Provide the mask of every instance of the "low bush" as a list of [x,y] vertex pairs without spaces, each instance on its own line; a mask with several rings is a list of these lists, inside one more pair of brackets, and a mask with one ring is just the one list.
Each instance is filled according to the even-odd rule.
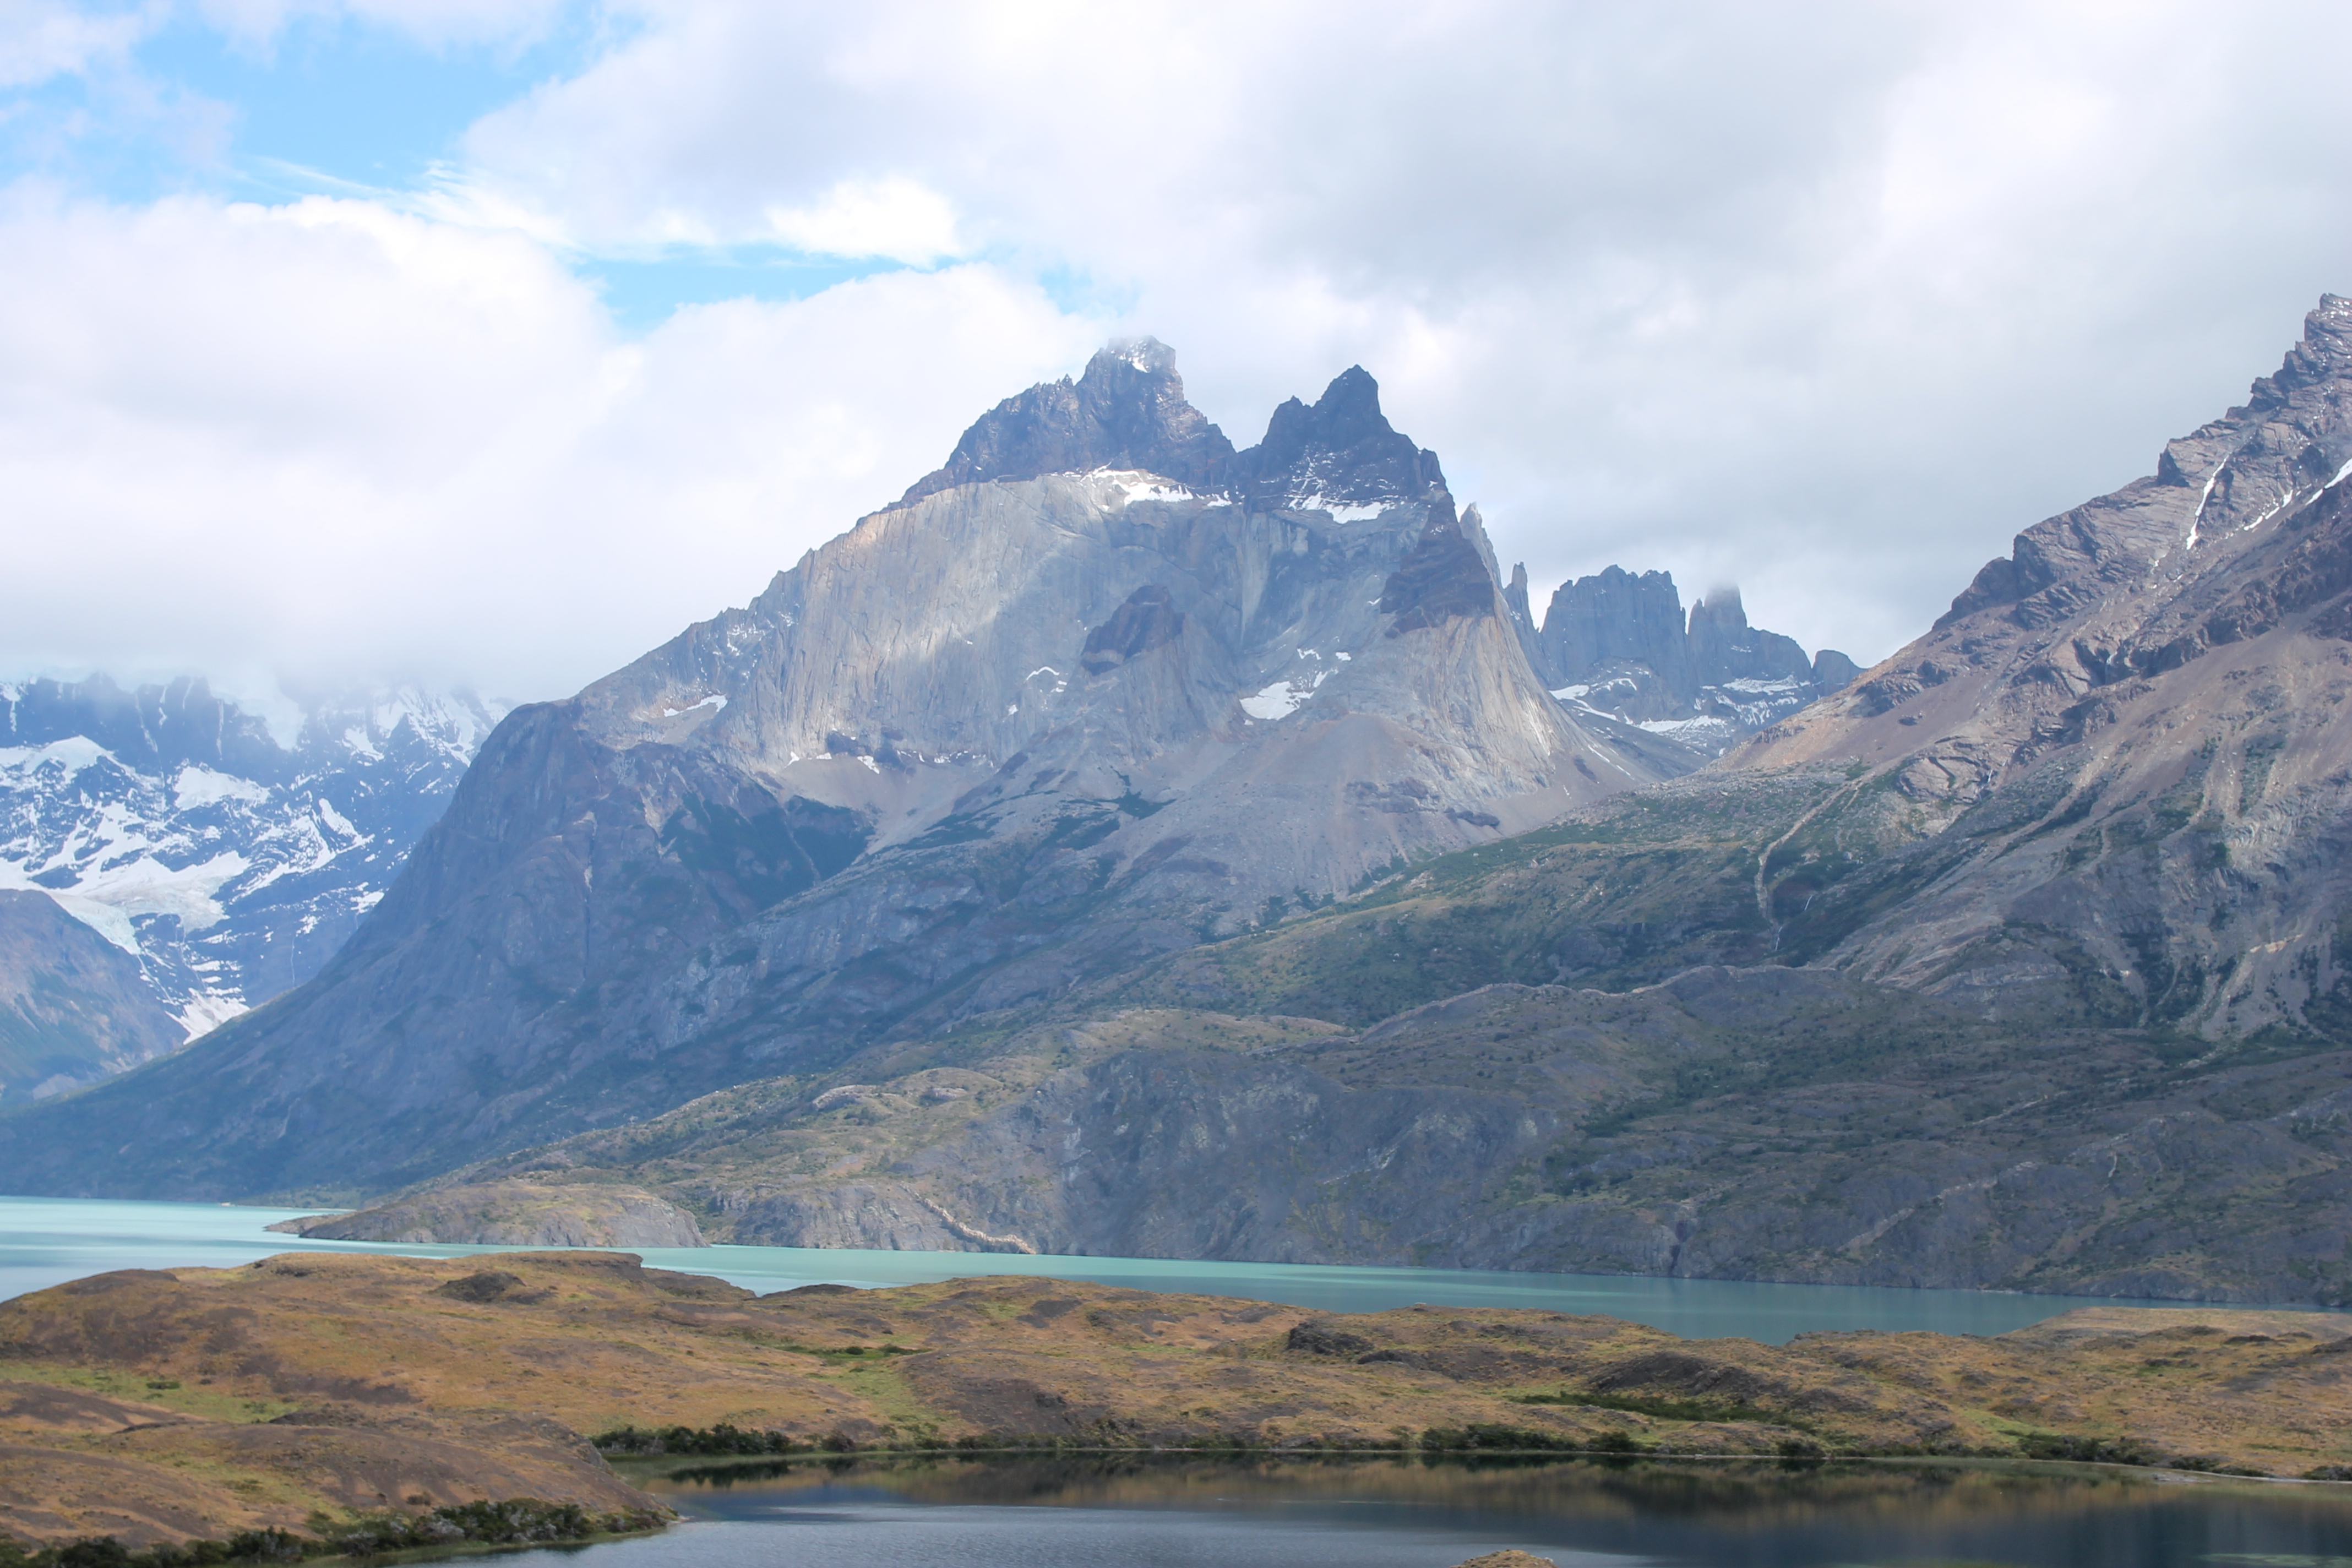
[[224,1565],[293,1563],[317,1558],[360,1557],[459,1544],[555,1544],[653,1529],[665,1521],[656,1512],[632,1510],[597,1515],[575,1504],[553,1504],[525,1499],[444,1506],[418,1515],[394,1512],[340,1521],[313,1517],[314,1536],[272,1528],[237,1532],[225,1540],[199,1539],[132,1551],[113,1536],[89,1537],[34,1550],[0,1536],[0,1568],[220,1568]]
[[1622,1433],[1611,1433],[1599,1441],[1572,1435],[1487,1423],[1474,1423],[1459,1428],[1428,1428],[1421,1434],[1419,1447],[1433,1452],[1491,1451],[1585,1451],[1611,1438],[1633,1441]]
[[640,1456],[677,1455],[772,1455],[803,1451],[812,1445],[801,1445],[783,1433],[772,1431],[746,1431],[724,1423],[707,1428],[689,1428],[682,1426],[648,1429],[627,1426],[598,1435],[591,1440],[599,1452],[608,1455]]

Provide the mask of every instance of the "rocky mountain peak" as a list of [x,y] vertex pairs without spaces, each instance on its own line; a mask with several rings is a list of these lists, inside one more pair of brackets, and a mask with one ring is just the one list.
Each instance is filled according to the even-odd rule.
[[1933,900],[1888,900],[1836,948],[1832,960],[1943,994],[2003,997],[2009,1008],[2088,1006],[2109,1017],[2187,1026],[2221,1039],[2268,1028],[2317,1029],[2340,1014],[2342,860],[2333,847],[2352,805],[2343,721],[2352,679],[2352,299],[2324,296],[2277,371],[2254,382],[2248,402],[2166,445],[2155,473],[2025,529],[2007,556],[1989,563],[1933,628],[1836,697],[1749,742],[1734,764],[1862,763],[1909,803],[1928,834],[1902,864],[1936,863]]
[[1715,680],[1810,680],[1812,661],[1792,638],[1749,626],[1738,588],[1725,585],[1711,591],[1690,609],[1688,636],[1696,667]]
[[1291,397],[1273,411],[1265,438],[1234,460],[1235,488],[1252,506],[1267,510],[1377,507],[1417,499],[1446,485],[1437,457],[1392,427],[1381,408],[1378,382],[1358,364],[1337,375],[1312,406]]
[[1561,584],[1531,642],[1536,662],[1560,700],[1633,723],[1708,755],[1849,684],[1857,671],[1843,653],[1826,648],[1811,659],[1793,638],[1750,626],[1737,586],[1718,587],[1685,611],[1671,574],[1655,571],[1636,574],[1612,565],[1595,574]]
[[2324,293],[2316,308],[2306,315],[2303,339],[2290,348],[2278,373],[2257,380],[2251,390],[2250,406],[2257,409],[2285,403],[2295,391],[2347,377],[2352,371],[2352,299]]
[[999,404],[966,430],[944,466],[911,486],[899,500],[900,507],[961,485],[1101,468],[1138,469],[1171,479],[1196,489],[1214,489],[1222,480],[1234,455],[1228,437],[1187,401],[1171,348],[1146,337],[1111,342],[1093,356],[1078,379],[1043,383]]

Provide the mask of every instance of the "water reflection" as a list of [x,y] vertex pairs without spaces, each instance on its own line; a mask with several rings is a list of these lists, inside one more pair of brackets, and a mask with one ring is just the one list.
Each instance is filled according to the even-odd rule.
[[[1055,1458],[800,1459],[633,1468],[633,1477],[698,1521],[789,1531],[793,1563],[962,1563],[1032,1568],[1064,1557],[1096,1564],[1246,1562],[1441,1567],[1506,1544],[1571,1563],[1738,1564],[1765,1568],[1939,1563],[2096,1568],[2352,1568],[2352,1495],[2336,1487],[2254,1489],[2059,1467],[1630,1459],[1424,1461],[1405,1458],[1258,1461],[1102,1457]],[[692,1529],[668,1538],[670,1552],[699,1538]],[[668,1568],[652,1559],[625,1568]]]

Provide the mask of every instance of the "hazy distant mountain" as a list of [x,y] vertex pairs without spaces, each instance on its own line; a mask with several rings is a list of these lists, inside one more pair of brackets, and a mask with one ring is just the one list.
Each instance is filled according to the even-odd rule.
[[1574,709],[1603,713],[1674,740],[1708,757],[1852,682],[1859,669],[1844,654],[1829,648],[1811,657],[1792,638],[1749,626],[1737,588],[1719,589],[1691,606],[1686,619],[1672,574],[1654,571],[1634,574],[1616,566],[1563,584],[1554,593],[1539,626],[1532,620],[1524,566],[1516,568],[1506,595],[1534,661],[1559,700]]
[[0,889],[0,1101],[58,1092],[139,1065],[184,1044],[186,1033],[149,986],[136,960],[39,893]]
[[[213,695],[200,679],[125,691],[103,678],[0,685],[0,887],[42,894],[119,951],[150,998],[176,1021],[174,1046],[298,984],[317,972],[390,886],[418,834],[440,814],[473,752],[504,710],[469,696],[392,689],[310,702],[283,744],[262,718]],[[37,1079],[0,1070],[0,1100],[69,1088],[155,1055],[155,1041],[143,1032],[116,1050],[90,1050],[73,1069],[57,1056]]]

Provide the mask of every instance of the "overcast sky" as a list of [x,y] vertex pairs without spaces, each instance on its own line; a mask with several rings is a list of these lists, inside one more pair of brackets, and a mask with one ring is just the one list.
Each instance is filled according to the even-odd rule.
[[2321,291],[2352,291],[2352,7],[1533,4],[793,5],[776,0],[190,0],[97,5],[0,1],[0,674],[211,671],[232,687],[413,677],[523,699],[563,694],[730,603],[937,464],[973,416],[1035,380],[1075,372],[1105,337],[1147,331],[1174,345],[1194,402],[1245,446],[1276,404],[1359,362],[1539,589],[1611,563],[1672,570],[1686,595],[1737,581],[1757,622],[1874,662],[1917,633],[2019,528],[2151,469],[2163,440],[2220,414],[2276,364]]

